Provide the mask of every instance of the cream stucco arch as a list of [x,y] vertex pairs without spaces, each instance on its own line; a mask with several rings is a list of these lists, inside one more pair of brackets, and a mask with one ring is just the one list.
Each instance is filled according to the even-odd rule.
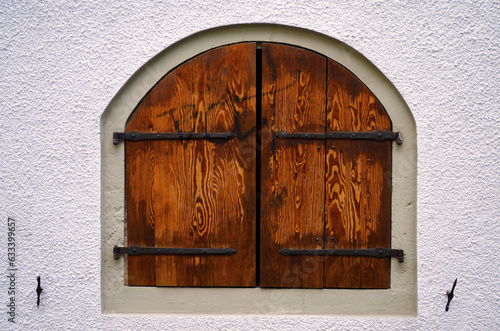
[[[200,32],[171,45],[140,68],[127,82],[109,104],[101,118],[101,140],[102,162],[101,174],[102,260],[102,308],[104,313],[174,313],[197,314],[302,314],[409,315],[417,315],[416,208],[416,125],[410,110],[394,86],[371,62],[346,44],[327,36],[304,29],[268,24],[248,24],[222,27]],[[224,288],[159,288],[129,287],[124,285],[124,259],[114,260],[112,252],[113,245],[124,245],[124,144],[112,145],[112,135],[113,131],[122,131],[129,116],[146,93],[168,72],[191,57],[215,47],[245,41],[279,42],[310,49],[338,62],[355,74],[377,97],[391,118],[394,131],[402,131],[404,139],[404,144],[393,148],[392,237],[392,246],[405,249],[405,263],[391,263],[391,288],[386,290],[327,289],[319,290],[298,289]]]

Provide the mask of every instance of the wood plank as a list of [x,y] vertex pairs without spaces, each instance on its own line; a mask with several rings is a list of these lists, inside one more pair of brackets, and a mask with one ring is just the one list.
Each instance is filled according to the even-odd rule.
[[[358,141],[350,140],[328,140],[326,159],[326,209],[325,240],[327,248],[372,248],[380,246],[390,247],[390,234],[391,174],[391,142]],[[389,117],[380,103],[362,82],[349,71],[334,61],[328,60],[327,111],[327,131],[360,131],[391,130],[392,126]],[[387,288],[389,284],[389,259],[380,259],[365,257],[325,257],[325,287],[342,288]]]
[[325,160],[324,141],[288,140],[275,139],[273,132],[283,131],[296,132],[325,132],[325,109],[326,59],[312,52],[290,46],[275,44],[263,44],[262,97],[262,174],[261,247],[261,287],[293,287],[318,288],[323,286],[323,258],[315,256],[284,256],[277,253],[280,248],[323,248],[324,216],[324,182]]
[[[256,48],[254,43],[240,45],[228,47],[224,55],[214,54],[214,58],[221,62],[217,65],[211,64],[211,86],[208,88],[213,106],[207,113],[207,132],[234,132],[236,137],[228,142],[211,145],[213,149],[210,158],[213,163],[209,184],[213,199],[213,213],[216,220],[214,231],[210,232],[210,243],[212,247],[230,246],[237,250],[236,254],[229,256],[212,256],[210,261],[213,267],[214,286],[256,286],[256,280],[256,165],[256,95]],[[224,57],[224,62],[218,59]]]
[[[255,149],[255,97],[255,54],[255,44],[247,43],[218,48],[190,60],[165,77],[145,98],[127,126],[127,131],[173,132],[213,132],[218,130],[231,131],[237,134],[236,138],[228,142],[192,141],[154,141],[151,145],[155,152],[154,180],[144,181],[143,185],[153,192],[153,199],[155,244],[160,247],[234,247],[238,252],[230,256],[156,256],[156,286],[254,286],[255,281],[255,158],[247,157],[248,149]],[[132,214],[127,213],[127,224],[141,223]],[[138,193],[127,189],[127,198]],[[127,162],[134,163],[127,156]]]
[[[127,223],[127,239],[128,245],[155,246],[155,236],[154,232],[156,217],[156,213],[152,201],[154,195],[152,187],[154,179],[155,169],[156,165],[155,160],[155,150],[143,142],[139,142],[135,144],[126,143],[126,193],[128,198],[126,205],[127,219],[132,220]],[[127,256],[127,279],[128,285],[134,286],[154,286],[156,281],[155,274],[156,262],[153,256]]]

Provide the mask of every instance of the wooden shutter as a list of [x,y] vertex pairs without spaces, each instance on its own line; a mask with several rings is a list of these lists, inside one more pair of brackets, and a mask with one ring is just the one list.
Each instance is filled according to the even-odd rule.
[[[381,141],[340,139],[278,139],[275,134],[282,131],[296,133],[360,132],[392,129],[391,121],[380,103],[361,81],[341,65],[311,51],[287,45],[263,43],[261,60],[256,58],[256,44],[244,43],[217,48],[191,59],[164,77],[148,94],[137,108],[126,127],[126,132],[233,132],[237,137],[228,141],[202,140],[159,140],[126,142],[127,244],[150,247],[209,248],[233,247],[238,253],[229,256],[147,255],[128,257],[128,285],[149,286],[255,286],[258,271],[261,287],[344,288],[388,288],[390,259],[386,258],[303,255],[283,256],[278,251],[283,248],[302,249],[345,249],[390,247],[391,215],[391,141]],[[260,211],[256,207],[257,192],[261,193]],[[256,145],[256,130],[261,132],[260,146]],[[256,271],[257,253],[260,257],[260,270]],[[260,212],[260,224],[255,215]]]
[[145,255],[128,257],[128,285],[169,286],[254,286],[256,257],[255,246],[255,208],[256,202],[255,181],[255,128],[256,122],[255,43],[244,43],[215,49],[193,58],[164,77],[150,92],[139,105],[126,127],[126,131],[155,132],[233,132],[237,137],[228,141],[192,140],[161,140],[126,142],[127,244],[155,247],[210,248],[231,247],[238,252],[232,255],[191,256],[187,255]]
[[283,248],[305,249],[390,247],[391,146],[391,142],[341,139],[332,140],[278,139],[273,134],[280,132],[322,133],[326,132],[391,130],[391,122],[381,104],[359,79],[339,64],[312,52],[294,47],[276,44],[264,44],[262,54],[262,160],[261,259],[261,287],[292,287],[315,288],[328,287],[351,288],[387,288],[389,283],[389,258],[379,259],[368,257],[342,257],[305,255],[301,256],[284,256],[277,251]]

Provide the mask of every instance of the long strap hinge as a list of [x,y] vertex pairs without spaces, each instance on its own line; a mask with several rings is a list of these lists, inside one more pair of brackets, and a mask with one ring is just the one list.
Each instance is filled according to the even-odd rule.
[[116,145],[122,140],[134,142],[144,140],[189,140],[198,139],[196,140],[205,139],[219,139],[228,140],[233,139],[236,135],[230,132],[220,132],[216,133],[210,132],[157,132],[159,133],[151,132],[143,132],[131,131],[129,132],[113,132],[113,144]]
[[337,132],[315,133],[286,132],[283,131],[275,133],[275,137],[282,139],[316,139],[320,140],[329,139],[351,139],[372,140],[376,141],[395,140],[398,145],[401,145],[403,141],[402,134],[400,131],[396,132],[391,132],[379,130],[378,131],[362,132]]
[[284,248],[279,250],[278,252],[283,255],[305,255],[328,256],[348,256],[369,257],[382,258],[393,257],[397,257],[400,263],[404,262],[404,251],[400,249],[390,249],[383,247],[376,247],[378,248],[366,249],[296,249]]
[[144,255],[229,255],[233,254],[237,252],[236,250],[230,247],[224,248],[181,248],[159,247],[145,247],[137,245],[132,245],[128,247],[121,247],[115,246],[113,249],[114,259],[118,260],[121,255],[125,254],[133,256]]

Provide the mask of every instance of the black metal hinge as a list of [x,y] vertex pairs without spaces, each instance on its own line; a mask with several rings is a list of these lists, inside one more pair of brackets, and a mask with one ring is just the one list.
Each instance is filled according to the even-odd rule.
[[118,144],[120,140],[124,140],[134,142],[144,140],[182,140],[205,139],[219,139],[228,140],[233,139],[236,135],[230,132],[213,133],[193,132],[165,132],[161,133],[145,132],[129,131],[131,132],[113,132],[113,144],[116,145]]
[[233,254],[237,252],[236,250],[230,247],[226,248],[177,248],[155,247],[145,247],[136,245],[132,245],[128,247],[119,247],[115,246],[113,249],[114,259],[118,260],[120,255],[125,254],[134,256],[143,255],[229,255]]
[[307,133],[283,132],[283,131],[275,133],[275,137],[282,139],[316,139],[320,140],[329,139],[354,139],[371,140],[380,141],[391,140],[395,140],[398,145],[401,145],[403,141],[401,132],[392,132],[382,131],[378,131],[366,132],[337,132],[315,133]]
[[371,249],[294,249],[284,248],[279,250],[279,253],[283,255],[306,255],[329,256],[359,256],[380,258],[393,257],[397,257],[400,263],[404,262],[404,251],[399,249],[389,249],[382,247],[379,247]]

